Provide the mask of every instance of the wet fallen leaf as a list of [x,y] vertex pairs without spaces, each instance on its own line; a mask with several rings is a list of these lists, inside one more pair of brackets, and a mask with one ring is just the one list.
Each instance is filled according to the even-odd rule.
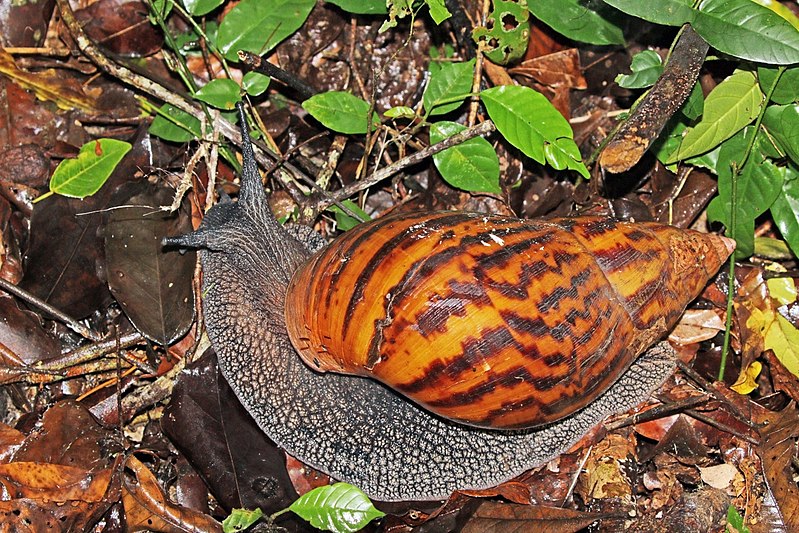
[[128,531],[153,531],[161,533],[180,533],[193,532],[202,533],[222,532],[221,524],[207,515],[177,505],[170,502],[152,472],[134,456],[129,456],[125,466],[132,471],[134,478],[123,481],[122,499],[125,510],[126,523]]

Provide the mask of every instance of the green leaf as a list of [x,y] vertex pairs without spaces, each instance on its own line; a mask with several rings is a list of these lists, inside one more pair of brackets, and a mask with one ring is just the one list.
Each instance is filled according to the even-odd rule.
[[[749,257],[753,252],[754,242],[754,220],[771,207],[782,189],[784,177],[779,168],[767,160],[763,160],[759,152],[753,152],[737,178],[737,201],[733,206],[731,196],[733,175],[732,164],[740,161],[746,149],[749,136],[753,134],[753,128],[749,128],[724,143],[721,148],[718,159],[718,196],[711,201],[707,210],[709,220],[723,223],[727,229],[727,236],[735,239],[737,243],[735,258]],[[731,213],[735,209],[735,226],[731,225]]]
[[385,0],[328,0],[328,2],[337,5],[343,10],[349,13],[367,15],[379,15],[386,14],[388,11]]
[[[791,260],[795,257],[785,241],[779,239],[768,237],[755,237],[754,248],[754,255],[775,261]],[[779,199],[775,201],[775,205]],[[775,207],[773,203],[772,208]]]
[[399,118],[412,119],[416,117],[416,113],[411,107],[405,106],[395,106],[385,111],[384,114],[385,117],[395,119]]
[[[326,127],[336,132],[348,134],[365,134],[367,130],[367,115],[370,107],[367,102],[347,92],[332,91],[315,95],[302,103],[302,107],[317,120]],[[372,125],[379,125],[379,118],[373,112],[372,119]]]
[[603,0],[608,4],[617,9],[632,16],[657,24],[675,26],[679,26],[685,23],[693,20],[695,12],[692,8],[693,0],[664,0],[652,1],[630,0]]
[[[499,182],[500,169],[497,155],[490,143],[481,137],[476,137],[433,155],[434,163],[445,181],[454,187],[473,192],[501,193]],[[464,126],[456,123],[443,121],[432,124],[430,128],[430,142],[434,144],[464,130]]]
[[382,512],[376,509],[368,498],[360,489],[346,483],[338,483],[317,488],[302,496],[291,505],[290,509],[318,529],[339,532],[355,532],[361,529],[374,519],[386,516]]
[[768,107],[764,115],[762,124],[776,141],[779,146],[795,164],[799,164],[799,104],[794,105],[780,106],[772,106]]
[[189,13],[194,16],[202,16],[212,11],[222,4],[224,0],[182,0],[184,6]]
[[696,82],[687,100],[680,111],[690,120],[695,120],[704,113],[704,98],[701,86],[702,85]]
[[492,62],[500,64],[508,64],[523,57],[527,49],[530,34],[529,13],[527,0],[493,0],[493,9],[488,15],[485,27],[476,27],[472,32],[473,40],[477,43],[484,42],[486,52],[485,54]]
[[625,43],[622,31],[619,27],[602,14],[607,10],[598,2],[587,2],[583,0],[537,0],[530,3],[529,8],[533,15],[559,33],[573,40],[598,45],[621,45]]
[[386,0],[388,9],[388,17],[381,26],[378,31],[380,34],[391,28],[396,27],[399,20],[412,14],[412,8],[413,0]]
[[316,3],[315,0],[242,0],[225,16],[219,28],[217,45],[228,60],[238,61],[237,51],[244,50],[262,56],[302,26]]
[[234,108],[236,103],[241,100],[240,92],[241,88],[235,81],[227,78],[220,78],[218,79],[213,79],[195,93],[195,98],[219,109],[230,110]]
[[74,198],[83,198],[95,194],[109,178],[118,164],[131,148],[129,143],[113,139],[107,139],[103,138],[86,143],[81,148],[76,158],[63,160],[56,168],[50,180],[50,191],[36,200],[39,201],[53,193]]
[[690,23],[696,32],[712,46],[722,52],[739,58],[762,63],[787,65],[799,62],[799,31],[792,24],[769,9],[748,0],[705,0],[699,4],[699,9],[692,9],[692,0],[660,0],[656,2],[643,2],[639,0],[603,0],[608,4],[626,13],[657,24],[680,26],[685,23]]
[[451,17],[451,14],[446,7],[444,0],[424,0],[428,7],[430,15],[434,22],[439,26],[442,22]]
[[799,62],[799,31],[787,21],[772,11],[749,0],[704,0],[691,26],[712,46],[722,52],[746,60],[771,64],[790,64]]
[[254,510],[240,509],[233,509],[230,515],[223,520],[222,525],[224,533],[234,533],[246,530],[249,527],[262,518],[263,512],[259,507]]
[[185,143],[202,136],[200,120],[189,114],[169,104],[165,104],[160,109],[157,115],[149,127],[150,134],[171,142]]
[[705,101],[704,114],[700,122],[693,128],[688,130],[677,152],[670,157],[668,161],[670,163],[685,159],[711,150],[749,124],[758,114],[763,101],[763,95],[753,74],[748,71],[737,71],[714,88]]
[[778,169],[784,174],[784,179],[780,193],[775,200],[770,209],[772,216],[784,239],[795,256],[799,257],[799,171],[789,166]]
[[[431,115],[440,115],[448,113],[458,108],[469,94],[471,90],[473,80],[475,60],[465,62],[444,64],[431,78],[423,96],[424,108]],[[459,101],[452,102],[453,98],[459,98]]]
[[481,98],[489,115],[504,138],[529,157],[542,164],[547,162],[556,168],[569,168],[588,178],[589,174],[580,157],[579,151],[573,140],[573,133],[570,125],[566,120],[543,95],[527,87],[506,85],[492,88],[481,92]]
[[[784,71],[777,84],[771,96],[771,101],[780,104],[789,104],[799,102],[799,67],[793,67]],[[777,74],[778,68],[759,67],[757,71],[759,82],[762,90],[765,94],[772,85]]]
[[634,55],[632,59],[631,68],[632,74],[626,75],[620,74],[616,77],[615,81],[622,87],[630,89],[639,89],[652,86],[663,72],[663,65],[662,58],[655,52],[651,50],[645,50]]
[[171,11],[174,6],[174,2],[171,0],[151,0],[150,4],[151,10],[148,18],[152,24],[157,24],[156,20],[156,16],[160,17],[160,19],[165,20],[171,12]]
[[351,216],[339,207],[335,205],[329,207],[328,210],[334,213],[338,229],[346,232],[364,221],[368,221],[372,218],[354,202],[350,200],[345,200],[341,203],[344,205],[351,211],[359,216],[360,220],[357,219]]
[[250,71],[245,74],[242,80],[242,88],[249,96],[258,96],[264,93],[270,84],[271,78],[258,72]]

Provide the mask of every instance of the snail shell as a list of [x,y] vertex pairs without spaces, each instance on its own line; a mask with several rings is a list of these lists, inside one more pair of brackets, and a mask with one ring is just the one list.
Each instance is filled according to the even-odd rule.
[[286,299],[286,322],[291,341],[306,363],[314,369],[373,377],[436,414],[465,424],[494,428],[532,427],[557,421],[581,409],[607,390],[639,355],[667,332],[735,247],[731,239],[653,223],[629,223],[598,217],[527,220],[462,212],[399,213],[361,225],[339,237],[300,268],[290,282]]

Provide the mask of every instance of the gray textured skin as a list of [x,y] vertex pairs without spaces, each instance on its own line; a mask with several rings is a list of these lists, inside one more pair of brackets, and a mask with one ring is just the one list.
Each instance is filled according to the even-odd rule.
[[305,366],[289,342],[283,312],[286,287],[294,270],[310,255],[305,245],[284,230],[272,216],[256,169],[248,139],[245,134],[242,189],[238,203],[227,202],[211,208],[198,232],[167,240],[167,244],[199,249],[204,275],[204,306],[208,333],[217,352],[221,370],[242,403],[265,433],[289,454],[335,478],[358,486],[373,498],[384,501],[444,499],[456,489],[479,489],[493,487],[562,453],[609,414],[624,411],[646,399],[674,370],[673,351],[662,343],[639,358],[613,387],[587,408],[566,419],[542,429],[511,432],[499,432],[466,427],[435,417],[375,382],[363,378],[317,373]]

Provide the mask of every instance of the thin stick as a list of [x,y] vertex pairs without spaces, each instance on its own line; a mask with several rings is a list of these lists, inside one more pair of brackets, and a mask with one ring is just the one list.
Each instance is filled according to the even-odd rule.
[[100,334],[85,326],[73,318],[39,298],[4,279],[0,278],[0,288],[24,301],[32,306],[36,307],[52,316],[66,325],[71,329],[83,337],[93,341],[99,341],[103,338]]

